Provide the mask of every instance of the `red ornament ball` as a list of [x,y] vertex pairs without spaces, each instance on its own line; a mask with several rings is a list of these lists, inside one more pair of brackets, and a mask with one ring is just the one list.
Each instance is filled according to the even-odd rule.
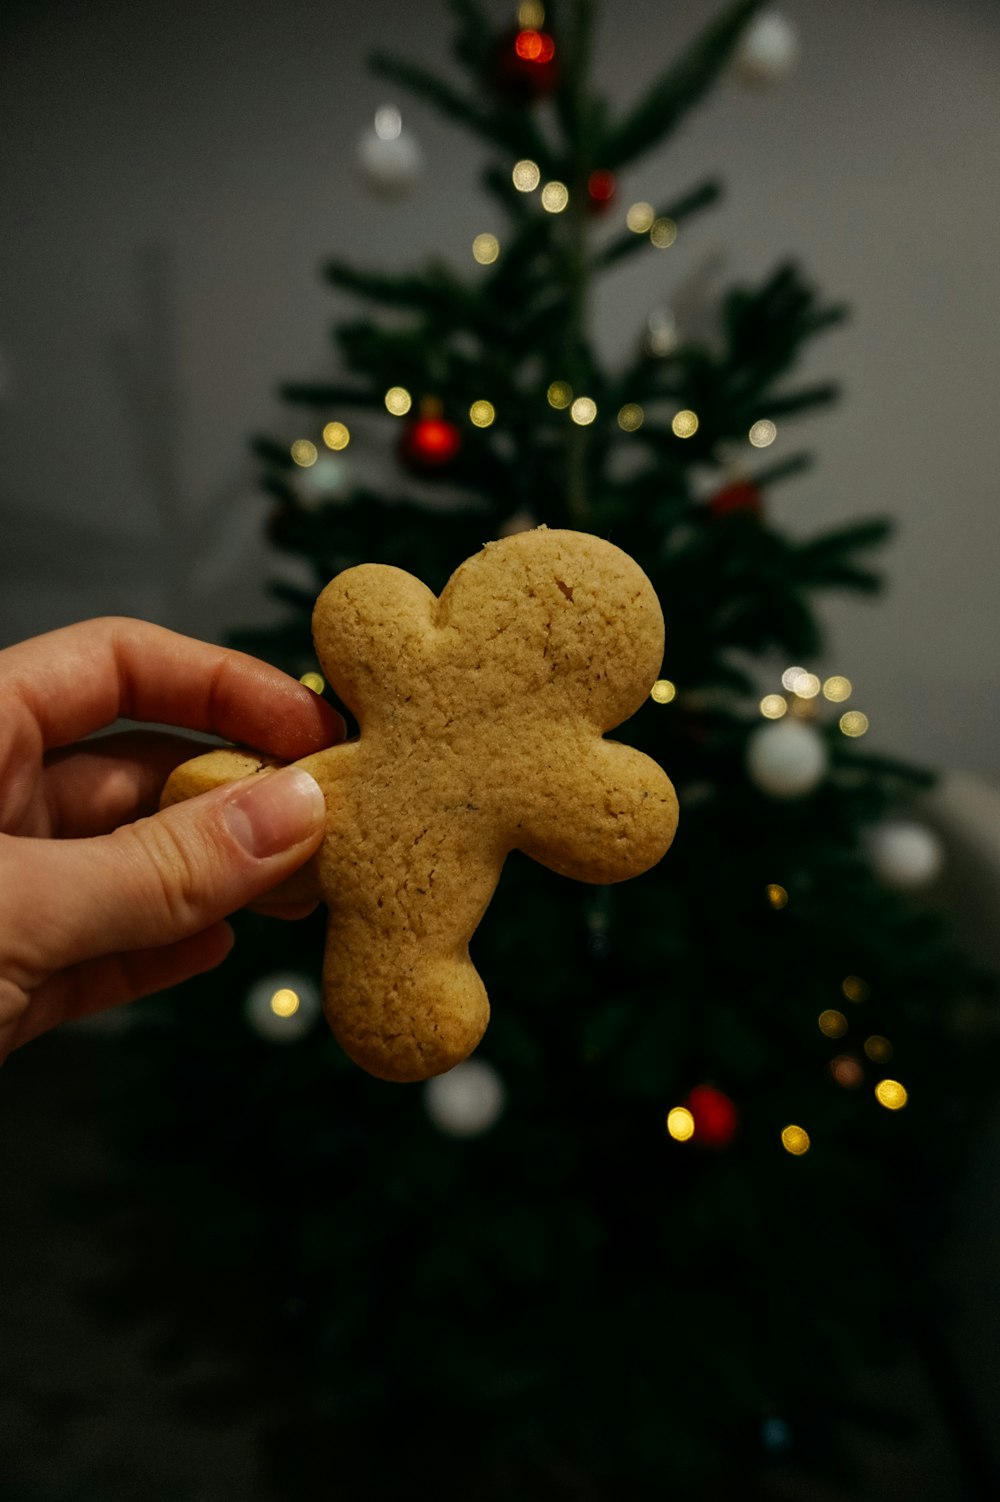
[[500,40],[495,51],[491,82],[498,91],[510,98],[529,102],[550,95],[557,87],[559,75],[555,43],[551,35],[544,31],[531,28],[521,28],[505,34]]
[[412,471],[423,474],[436,472],[448,466],[457,454],[461,445],[461,435],[457,425],[438,415],[422,415],[405,427],[399,442],[399,455],[402,463]]
[[694,1141],[708,1148],[724,1148],[730,1144],[738,1128],[738,1114],[734,1102],[721,1091],[707,1085],[698,1085],[690,1092],[686,1104],[694,1121]]
[[717,517],[739,513],[760,517],[763,511],[763,494],[758,487],[747,481],[736,481],[722,488],[710,498],[708,504],[710,512]]
[[614,175],[609,169],[597,169],[589,175],[587,183],[587,202],[591,214],[602,214],[610,205],[616,193],[616,180]]

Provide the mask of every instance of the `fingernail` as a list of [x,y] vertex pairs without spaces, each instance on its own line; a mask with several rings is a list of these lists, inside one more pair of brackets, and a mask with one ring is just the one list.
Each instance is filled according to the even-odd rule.
[[240,845],[252,856],[259,859],[277,854],[308,838],[325,817],[325,801],[320,786],[308,772],[293,766],[253,778],[250,787],[237,791],[225,805],[223,815],[229,830]]

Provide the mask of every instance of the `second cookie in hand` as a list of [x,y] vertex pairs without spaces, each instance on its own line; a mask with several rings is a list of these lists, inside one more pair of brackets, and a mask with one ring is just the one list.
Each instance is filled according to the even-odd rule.
[[[320,896],[329,909],[323,988],[325,1013],[340,1044],[360,1066],[384,1080],[419,1081],[449,1069],[472,1053],[487,1026],[490,1005],[467,948],[494,892],[505,857],[514,848],[569,878],[605,884],[637,875],[657,863],[671,844],[677,821],[677,802],[667,774],[646,755],[602,736],[640,708],[658,674],[663,654],[663,620],[653,587],[637,564],[617,547],[589,534],[540,528],[491,543],[459,567],[438,599],[416,578],[397,568],[368,563],[344,571],[321,592],[312,617],[316,652],[327,681],[360,722],[360,738],[301,760],[325,792],[328,832],[317,854],[293,879],[293,897]],[[267,775],[269,765],[247,753],[219,750],[178,767],[165,788],[164,805],[245,774]]]

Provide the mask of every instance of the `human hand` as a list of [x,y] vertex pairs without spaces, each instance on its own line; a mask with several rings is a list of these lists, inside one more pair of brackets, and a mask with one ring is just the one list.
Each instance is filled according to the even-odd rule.
[[324,796],[311,776],[292,767],[156,812],[160,791],[172,768],[207,747],[180,736],[140,730],[83,740],[121,718],[210,732],[291,761],[343,739],[343,722],[318,696],[283,673],[244,654],[205,644],[140,621],[108,617],[71,626],[0,651],[0,1057],[49,1028],[178,983],[221,962],[233,943],[225,915],[262,898],[317,850],[325,828]]

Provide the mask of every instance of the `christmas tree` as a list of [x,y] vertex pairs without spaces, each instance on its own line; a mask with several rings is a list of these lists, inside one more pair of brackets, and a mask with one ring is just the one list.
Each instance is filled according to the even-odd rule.
[[[909,811],[928,774],[865,750],[866,719],[845,676],[817,677],[819,592],[879,588],[868,554],[889,534],[884,520],[850,522],[803,541],[768,520],[770,492],[809,464],[807,453],[767,454],[784,424],[835,399],[834,385],[796,385],[793,371],[806,344],[845,317],[790,263],[723,294],[707,338],[659,309],[616,369],[594,344],[589,313],[597,280],[630,258],[659,256],[720,194],[717,184],[649,185],[649,201],[622,204],[617,179],[666,138],[734,62],[761,71],[781,67],[782,35],[751,0],[730,6],[621,113],[592,82],[590,3],[524,4],[500,31],[476,0],[454,0],[454,51],[464,86],[385,55],[373,67],[483,140],[493,214],[462,269],[436,263],[403,275],[330,262],[329,282],[358,298],[358,318],[340,325],[330,380],[286,384],[287,431],[255,440],[275,545],[300,571],[274,583],[284,621],[233,638],[325,692],[308,629],[315,595],[339,570],[364,560],[403,566],[435,590],[486,541],[542,524],[606,536],[641,563],[664,606],[667,661],[647,703],[619,734],[666,768],[678,789],[682,823],[672,851],[652,872],[620,887],[583,887],[514,854],[472,948],[495,1012],[475,1058],[422,1087],[374,1081],[345,1058],[317,1016],[324,917],[286,926],[246,914],[226,968],[147,1010],[127,1041],[122,1173],[141,1188],[115,1300],[162,1320],[165,1355],[221,1357],[214,1376],[184,1389],[202,1414],[244,1412],[260,1444],[266,1495],[407,1496],[421,1480],[450,1498],[777,1497],[782,1475],[840,1474],[844,1418],[858,1418],[855,1376],[930,1322],[934,1295],[914,1243],[946,1203],[947,1141],[968,1122],[992,1063],[958,1025],[987,987],[920,890],[937,861],[933,839]],[[402,192],[418,160],[397,110],[382,109],[362,154],[373,189]],[[365,455],[390,454],[395,484],[364,484]]]

